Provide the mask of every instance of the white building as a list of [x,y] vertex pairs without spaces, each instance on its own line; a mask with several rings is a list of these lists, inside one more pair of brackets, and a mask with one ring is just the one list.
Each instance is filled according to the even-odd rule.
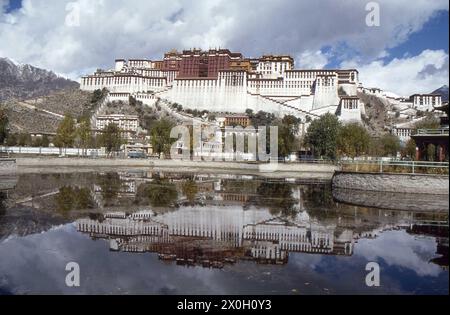
[[[248,108],[256,112],[260,110],[273,113],[281,116],[289,114],[303,119],[307,116],[314,118],[328,112],[335,114],[341,102],[338,92],[341,88],[348,96],[356,97],[359,83],[358,73],[356,69],[339,70],[335,69],[301,70],[294,69],[293,59],[288,56],[263,56],[259,60],[254,71],[240,70],[219,70],[217,77],[178,78],[178,70],[166,70],[156,69],[153,62],[149,60],[128,60],[118,59],[114,70],[106,71],[98,71],[94,74],[81,77],[81,89],[91,91],[98,89],[106,88],[112,93],[129,93],[133,95],[138,94],[145,99],[144,95],[155,98],[155,96],[191,109],[241,113]],[[361,119],[354,108],[355,115],[351,115],[353,119]],[[148,101],[148,105],[154,104],[154,101]]]
[[410,123],[407,123],[403,124],[398,124],[394,126],[391,130],[391,134],[392,134],[398,137],[402,143],[404,143],[408,142],[411,138],[412,131],[414,130],[411,126],[411,124]]
[[430,111],[430,112],[435,108],[433,107],[438,107],[442,106],[442,99],[441,95],[437,94],[415,94],[411,96],[411,98],[412,102],[415,109],[423,111]]
[[76,221],[77,231],[91,234],[91,236],[108,237],[111,241],[111,249],[136,252],[157,251],[156,244],[175,244],[177,237],[193,237],[198,241],[205,240],[216,242],[227,251],[240,248],[249,248],[251,257],[257,259],[284,260],[289,252],[299,252],[342,255],[352,255],[354,243],[353,233],[339,234],[335,238],[336,224],[324,225],[311,218],[304,212],[289,220],[282,220],[271,215],[269,211],[256,209],[244,210],[238,207],[213,207],[201,208],[194,207],[182,208],[175,212],[167,212],[156,216],[152,211],[139,212],[128,216],[116,212],[112,216],[105,214],[101,222],[89,219],[80,219]]
[[95,126],[97,130],[102,130],[106,127],[111,124],[116,124],[124,133],[125,137],[129,138],[133,135],[137,133],[139,124],[139,120],[138,116],[133,115],[114,114],[110,115],[100,115],[96,117]]

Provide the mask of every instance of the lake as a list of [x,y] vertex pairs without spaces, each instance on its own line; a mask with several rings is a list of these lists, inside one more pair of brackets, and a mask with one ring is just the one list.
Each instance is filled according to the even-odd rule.
[[[130,170],[118,173],[100,173],[27,174],[0,178],[0,294],[285,294],[448,294],[448,206],[428,211],[389,210],[338,202],[334,197],[329,183],[321,181],[278,180],[246,175],[157,173]],[[65,279],[70,271],[65,268],[71,261],[79,266],[79,286],[69,287]],[[366,270],[368,263],[379,265],[379,284],[369,287],[365,281],[372,269]]]

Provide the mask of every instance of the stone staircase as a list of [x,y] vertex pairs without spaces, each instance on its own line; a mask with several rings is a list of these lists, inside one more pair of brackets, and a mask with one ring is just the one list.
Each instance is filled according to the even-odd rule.
[[280,101],[275,100],[265,96],[260,96],[266,100],[273,102],[280,105],[299,112],[305,115],[313,116],[314,117],[319,118],[320,116],[304,110],[302,110],[294,106],[290,105],[287,104]]

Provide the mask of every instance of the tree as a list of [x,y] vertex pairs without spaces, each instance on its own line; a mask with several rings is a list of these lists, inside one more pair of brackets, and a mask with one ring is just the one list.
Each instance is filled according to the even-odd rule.
[[392,156],[396,156],[398,151],[400,150],[400,141],[398,137],[394,135],[390,134],[385,134],[379,139],[381,146],[382,150],[382,154],[385,156],[388,155]]
[[107,94],[107,90],[105,89],[100,90],[99,88],[92,93],[91,99],[91,103],[94,104],[101,100]]
[[278,125],[278,153],[280,157],[286,157],[294,150],[296,142],[296,135],[299,129],[299,124],[301,120],[291,115],[286,115]]
[[86,155],[86,150],[91,141],[91,127],[90,120],[87,118],[83,118],[80,123],[76,131],[77,137],[79,140],[80,145],[82,149],[82,155]]
[[427,149],[427,160],[431,162],[434,162],[436,159],[436,146],[433,144],[428,144]]
[[59,148],[63,148],[65,149],[69,147],[72,147],[75,139],[76,133],[75,122],[73,118],[70,114],[67,114],[59,125],[57,129],[55,140],[55,145],[59,147]]
[[106,126],[103,130],[101,135],[100,136],[100,142],[101,146],[106,148],[107,153],[110,154],[113,152],[116,152],[120,150],[120,146],[123,144],[122,133],[122,132],[117,124],[111,123]]
[[50,141],[47,135],[43,135],[42,140],[42,147],[49,147],[50,143]]
[[8,134],[8,136],[6,140],[6,145],[9,146],[16,146],[18,143],[17,135],[12,133]]
[[163,153],[169,155],[172,142],[170,137],[170,133],[174,125],[170,120],[164,118],[158,121],[152,126],[150,134],[151,136],[151,141],[154,151],[159,154]]
[[414,139],[409,139],[408,141],[402,149],[402,156],[408,157],[412,159],[415,159],[416,155],[416,144]]
[[333,160],[336,156],[338,132],[341,125],[337,117],[330,113],[322,115],[319,119],[312,121],[308,129],[305,139],[305,143],[310,146],[313,150],[315,156],[324,156]]
[[272,125],[275,119],[275,115],[271,113],[268,113],[263,111],[259,111],[255,114],[251,114],[253,113],[251,111],[249,117],[250,119],[252,124],[256,129],[260,126],[268,126]]
[[18,141],[17,141],[19,146],[30,146],[32,143],[32,138],[30,134],[26,133],[21,133],[20,135],[19,133]]
[[439,119],[438,119],[431,114],[427,114],[426,118],[425,118],[418,122],[414,125],[415,129],[436,129],[440,127],[440,123]]
[[370,145],[370,136],[366,129],[362,125],[358,123],[350,123],[340,127],[339,130],[337,143],[338,151],[341,155],[344,155],[353,158],[367,153]]
[[8,135],[8,117],[5,110],[1,108],[0,109],[0,144],[3,144],[6,139]]

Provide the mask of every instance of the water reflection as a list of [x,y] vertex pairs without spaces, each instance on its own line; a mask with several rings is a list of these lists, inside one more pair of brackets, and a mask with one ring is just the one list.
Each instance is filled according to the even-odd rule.
[[[170,274],[170,266],[196,267],[207,270],[228,268],[249,263],[260,266],[279,266],[292,275],[289,265],[297,263],[299,255],[309,255],[323,259],[330,257],[353,259],[340,262],[340,270],[363,254],[381,262],[394,261],[393,266],[402,265],[399,260],[417,260],[416,248],[426,248],[433,256],[419,254],[421,262],[409,267],[420,273],[424,263],[429,263],[448,271],[448,211],[399,211],[360,207],[337,202],[328,184],[286,182],[254,177],[206,174],[194,176],[175,174],[138,172],[37,175],[22,175],[14,188],[0,192],[0,240],[10,239],[12,235],[26,236],[49,231],[52,227],[73,223],[78,234],[87,236],[92,240],[105,240],[110,251],[98,252],[100,256],[118,253],[153,253]],[[397,282],[402,273],[394,273]],[[92,246],[79,240],[85,248]],[[0,244],[0,253],[7,242]],[[0,261],[0,281],[2,268]]]

